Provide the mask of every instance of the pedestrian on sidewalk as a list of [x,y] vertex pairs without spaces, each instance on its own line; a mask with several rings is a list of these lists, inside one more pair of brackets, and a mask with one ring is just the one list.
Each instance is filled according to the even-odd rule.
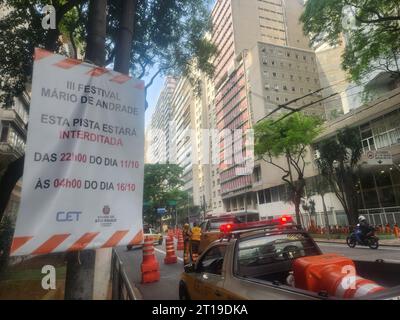
[[190,243],[191,237],[191,232],[190,227],[188,223],[187,223],[183,226],[183,230],[184,248],[184,265],[190,264],[189,255],[191,256],[190,247],[191,247]]
[[192,260],[194,264],[197,260],[199,252],[199,248],[201,236],[201,229],[198,225],[197,222],[194,222],[193,227],[191,230],[191,246]]

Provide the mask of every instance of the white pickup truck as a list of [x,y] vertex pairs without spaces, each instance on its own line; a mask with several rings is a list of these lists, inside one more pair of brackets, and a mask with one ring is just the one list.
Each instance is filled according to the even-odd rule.
[[[293,267],[294,261],[299,258],[319,256],[323,254],[318,246],[308,233],[294,225],[278,225],[248,226],[243,230],[234,230],[228,233],[222,238],[209,245],[199,258],[196,263],[187,265],[179,283],[179,293],[180,299],[229,300],[253,299],[258,300],[306,300],[341,299],[326,292],[327,291],[315,292],[297,288],[294,284]],[[352,299],[400,299],[400,264],[388,263],[384,261],[369,262],[361,261],[354,261],[357,275],[376,282],[378,286],[383,286],[384,290]]]

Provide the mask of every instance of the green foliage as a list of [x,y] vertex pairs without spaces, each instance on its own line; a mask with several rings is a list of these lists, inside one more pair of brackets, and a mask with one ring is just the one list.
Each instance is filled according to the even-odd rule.
[[[56,8],[57,16],[57,30],[44,30],[41,25],[43,16],[41,9],[50,2],[43,0],[0,0],[0,5],[4,13],[0,20],[0,103],[8,107],[13,104],[13,98],[21,94],[25,88],[26,84],[31,80],[34,47],[40,47],[62,53],[59,39],[61,24],[64,32],[68,34],[75,31],[69,23],[63,24],[63,18],[73,9],[75,5],[82,4],[88,1],[76,0],[69,1],[61,0],[52,1],[52,5]],[[82,28],[83,21],[80,26],[76,28]],[[73,18],[69,16],[70,21]]]
[[297,113],[289,117],[288,117],[281,121],[275,121],[271,119],[264,120],[255,126],[255,154],[262,157],[266,156],[273,157],[285,156],[289,154],[295,157],[298,156],[304,156],[306,149],[318,135],[320,131],[321,120],[315,117],[306,116],[301,113]]
[[[213,75],[214,69],[211,59],[216,54],[216,47],[205,37],[207,32],[211,31],[208,7],[209,0],[137,0],[131,59],[131,70],[133,75],[138,78],[146,76],[153,67],[159,68],[158,74],[185,74],[191,82],[198,86],[199,78],[192,70],[200,70],[209,76]],[[73,48],[84,54],[87,33],[88,7],[89,0],[57,0],[50,2],[55,6],[57,15],[57,30],[44,31],[41,25],[43,15],[40,10],[50,1],[40,0],[0,0],[3,9],[6,4],[10,11],[0,19],[0,101],[7,106],[11,105],[14,97],[22,93],[31,76],[32,70],[32,55],[35,47],[41,47],[64,54],[58,40],[60,34],[70,41]],[[107,55],[105,60],[111,65],[114,61],[121,9],[121,0],[108,0],[106,47]]]
[[346,128],[337,132],[335,137],[324,140],[318,143],[315,147],[318,151],[320,156],[316,161],[321,173],[329,183],[330,186],[343,206],[350,223],[354,223],[358,215],[357,190],[356,184],[357,178],[355,172],[362,155],[363,151],[358,128]]
[[1,220],[0,227],[0,274],[1,274],[5,267],[6,267],[9,255],[9,253],[12,241],[14,232],[14,225],[10,217],[6,216]]
[[146,222],[154,224],[157,220],[158,216],[156,212],[156,208],[168,208],[168,200],[177,200],[177,208],[186,200],[187,203],[187,194],[179,189],[183,186],[183,181],[180,179],[183,172],[183,169],[177,165],[173,164],[146,164],[144,174],[144,214]]
[[[300,202],[304,195],[305,184],[304,173],[305,167],[307,163],[305,159],[307,148],[319,134],[321,130],[321,119],[310,116],[306,116],[301,113],[296,113],[280,121],[275,121],[269,118],[255,125],[255,154],[283,172],[282,180],[286,182],[290,191],[290,197],[296,209],[297,223],[300,223]],[[287,164],[282,164],[282,157],[286,158]]]
[[[343,35],[346,39],[346,45],[342,65],[344,70],[348,71],[354,81],[361,82],[365,76],[376,70],[388,72],[395,78],[400,78],[400,71],[398,63],[400,56],[400,17],[399,2],[394,0],[308,0],[303,14],[301,18],[305,34],[310,36],[313,44],[324,42],[335,45],[341,42]],[[352,13],[355,21],[347,23],[349,16],[342,14],[348,12]]]

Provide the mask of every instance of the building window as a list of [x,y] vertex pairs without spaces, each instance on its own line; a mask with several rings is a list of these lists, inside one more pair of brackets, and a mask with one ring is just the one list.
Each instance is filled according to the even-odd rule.
[[257,182],[261,181],[261,167],[255,167],[254,172],[254,178],[255,182]]
[[271,193],[271,198],[272,202],[278,202],[280,201],[278,187],[274,187],[270,189]]
[[271,198],[271,194],[270,189],[265,189],[267,190],[264,190],[265,199],[265,203],[270,203],[272,202]]
[[263,204],[267,202],[265,202],[265,197],[264,190],[260,190],[262,191],[258,191],[258,196],[259,204]]

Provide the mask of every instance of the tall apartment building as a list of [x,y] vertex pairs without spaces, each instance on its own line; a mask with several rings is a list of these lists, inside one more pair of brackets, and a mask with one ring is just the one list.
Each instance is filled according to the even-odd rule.
[[185,78],[181,78],[176,87],[171,100],[172,109],[171,138],[171,162],[177,164],[183,168],[183,172],[182,179],[184,182],[183,190],[188,192],[193,198],[193,204],[197,206],[201,206],[199,191],[199,181],[196,137],[195,132],[195,106],[198,102],[190,82]]
[[168,76],[165,81],[164,86],[159,96],[155,110],[152,116],[149,129],[146,133],[146,139],[148,142],[148,163],[165,163],[171,160],[172,155],[171,150],[171,132],[170,124],[172,120],[172,97],[178,82],[178,79]]
[[[301,97],[320,88],[315,53],[310,50],[308,39],[303,35],[299,19],[303,9],[303,0],[218,0],[212,12],[214,28],[212,39],[220,51],[214,62],[215,68],[215,107],[217,127],[220,131],[233,130],[240,130],[244,132],[255,123],[269,114],[277,105],[287,103],[296,98]],[[220,157],[221,161],[220,172],[221,194],[226,211],[242,216],[258,215],[258,200],[256,191],[253,187],[254,178],[252,174],[238,175],[236,170],[243,166],[239,163],[227,163],[223,160],[233,140],[222,135],[220,142]],[[271,169],[262,165],[257,165],[255,172],[257,182],[262,181],[266,184],[281,184],[280,179],[271,178]],[[243,160],[251,155],[251,150],[244,145],[240,151],[233,149],[232,157],[238,156],[241,151]],[[300,107],[309,102],[319,100],[320,96],[311,96],[290,106]],[[325,111],[322,104],[307,109],[308,113],[324,115]]]

